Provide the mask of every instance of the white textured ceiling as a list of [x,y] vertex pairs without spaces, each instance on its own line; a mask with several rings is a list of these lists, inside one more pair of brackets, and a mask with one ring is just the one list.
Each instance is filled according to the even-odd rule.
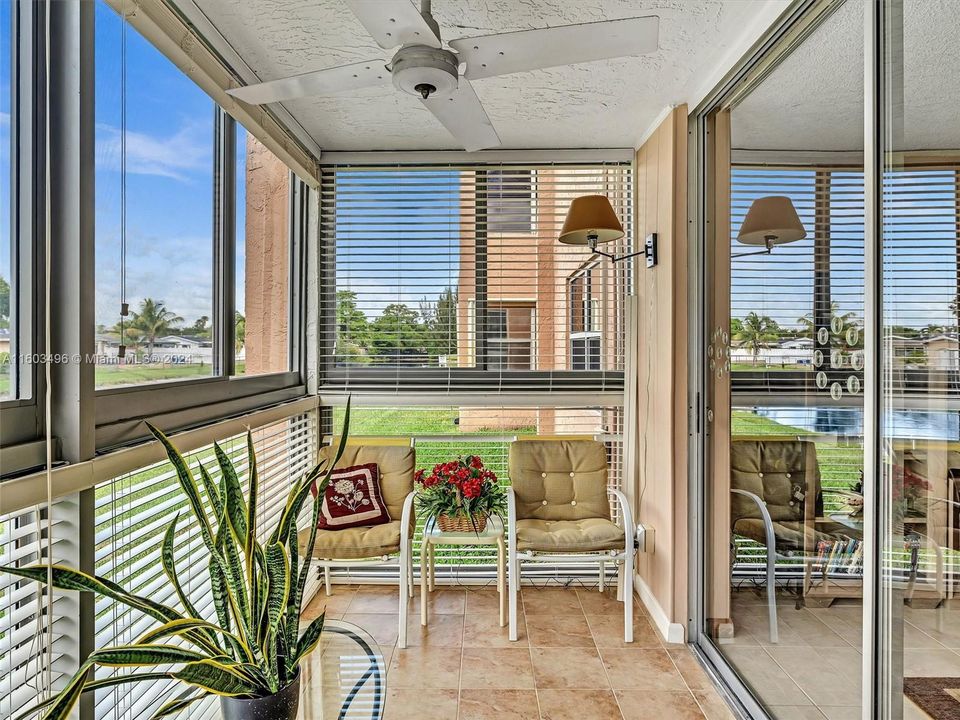
[[[444,40],[575,23],[649,15],[660,17],[660,50],[648,55],[477,80],[473,85],[506,148],[568,148],[631,147],[666,106],[685,100],[687,92],[715,70],[761,5],[743,0],[433,0],[432,9]],[[241,58],[264,81],[338,65],[377,58],[387,61],[391,55],[377,46],[341,0],[193,0]],[[283,104],[323,150],[404,150],[459,149],[449,134],[416,99],[387,87],[292,101]]]
[[[792,52],[732,113],[731,123],[733,146],[741,150],[862,151],[864,127],[864,13],[869,5],[858,0],[848,0]],[[960,34],[960,6],[956,0],[908,0],[904,5],[903,52],[903,138],[896,141],[897,150],[925,150],[960,148],[960,54],[956,49],[956,39]]]

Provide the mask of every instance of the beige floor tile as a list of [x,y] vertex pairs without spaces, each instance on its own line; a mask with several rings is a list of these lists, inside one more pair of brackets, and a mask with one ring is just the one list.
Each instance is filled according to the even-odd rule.
[[615,696],[612,690],[590,689],[538,689],[537,694],[539,699],[541,720],[620,720],[622,716]]
[[843,653],[843,649],[820,649],[809,647],[767,647],[767,652],[811,700],[816,705],[857,705],[860,700],[860,674],[859,655],[854,649],[848,649],[850,653]]
[[693,695],[689,691],[675,692],[637,690],[617,690],[616,695],[624,720],[699,720],[705,717]]
[[695,690],[693,694],[707,720],[737,720],[727,703],[715,688],[700,690]]
[[328,597],[321,588],[301,614],[301,620],[311,620],[319,616],[322,612],[326,611],[328,617],[346,612],[355,592],[355,588],[351,586],[334,586],[334,594]]
[[464,616],[456,614],[438,614],[429,618],[428,625],[425,627],[420,624],[419,613],[411,616],[409,623],[407,640],[410,647],[418,646],[452,648],[458,648],[462,646]]
[[532,648],[531,653],[537,689],[547,688],[552,689],[573,688],[608,688],[609,684],[605,670],[597,650],[593,648]]
[[662,644],[659,634],[646,617],[639,615],[634,618],[634,635],[632,643],[625,643],[624,638],[622,605],[618,604],[617,608],[612,612],[596,613],[587,613],[586,617],[593,638],[598,647],[621,647],[660,648]]
[[[428,611],[432,614],[464,614],[466,597],[466,591],[458,588],[445,588],[439,587],[432,592],[428,592]],[[420,589],[418,585],[410,605],[410,611],[419,615],[420,611]]]
[[950,650],[904,650],[904,676],[923,677],[940,676],[949,677],[960,676],[960,656]]
[[589,627],[583,613],[579,615],[526,615],[526,627],[530,645],[534,647],[596,647]]
[[527,648],[464,648],[462,652],[461,689],[535,689],[534,679],[530,653]]
[[828,720],[862,720],[862,712],[861,708],[858,704],[857,706],[847,706],[843,707],[829,706],[824,706],[819,708],[821,712]]
[[[465,592],[466,608],[466,613],[471,614],[475,612],[499,612],[499,594],[496,589],[496,585],[491,586],[473,587],[468,587]],[[522,595],[518,592],[518,610],[522,613]]]
[[574,588],[548,587],[544,588],[530,587],[523,587],[521,593],[523,600],[524,611],[528,615],[582,615],[582,610],[578,596],[578,591]]
[[[576,590],[582,607],[585,613],[615,613],[618,609],[622,610],[622,604],[617,599],[616,586],[608,586],[602,593],[596,588],[584,588],[579,586]],[[642,603],[635,594],[634,599],[634,609],[641,614],[646,614]]]
[[687,687],[666,650],[644,649],[613,649],[601,648],[600,652],[602,660],[612,687],[616,689],[640,689],[650,691],[686,691]]
[[389,688],[408,688],[455,689],[459,687],[460,675],[460,663],[456,661],[457,651],[450,652],[448,648],[408,648],[395,650],[389,666],[387,682]]
[[509,626],[499,627],[499,614],[495,611],[469,613],[464,617],[463,642],[463,647],[524,647],[529,645],[528,641],[525,622],[522,613],[518,614],[518,641],[509,641]]
[[[538,717],[538,704],[536,691],[530,690],[506,689],[492,690],[463,689],[460,694],[460,709],[459,720],[532,720]],[[424,713],[420,718],[433,720],[431,715]]]
[[346,611],[348,613],[399,613],[399,593],[397,587],[370,585],[360,587],[354,595]]
[[423,720],[426,716],[433,720],[457,720],[459,696],[457,690],[437,690],[393,688],[387,690],[385,701],[383,720]]
[[811,706],[769,706],[770,715],[778,720],[824,720],[824,716],[817,707]]
[[[359,627],[365,631],[380,645],[396,645],[399,629],[399,619],[397,615],[377,613],[345,613],[342,619]],[[408,619],[408,627],[411,625]]]
[[695,656],[687,647],[669,649],[668,653],[682,676],[689,689],[694,691],[701,690],[712,690],[715,686]]
[[810,701],[800,688],[791,678],[773,659],[767,652],[761,649],[745,647],[724,647],[723,652],[738,672],[767,705],[811,705]]

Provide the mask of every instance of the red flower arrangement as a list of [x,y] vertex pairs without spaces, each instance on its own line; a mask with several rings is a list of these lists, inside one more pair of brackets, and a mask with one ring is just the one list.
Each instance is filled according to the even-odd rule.
[[436,464],[428,475],[425,469],[416,470],[415,479],[420,488],[417,498],[418,508],[428,518],[434,518],[442,530],[455,529],[459,530],[470,529],[479,532],[484,529],[488,518],[492,515],[502,516],[506,510],[506,493],[498,483],[496,474],[485,467],[481,458],[475,454],[448,462]]

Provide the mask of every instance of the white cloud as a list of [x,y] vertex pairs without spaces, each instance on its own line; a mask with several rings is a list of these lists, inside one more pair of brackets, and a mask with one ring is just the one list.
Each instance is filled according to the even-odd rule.
[[[209,128],[196,124],[185,124],[170,136],[164,137],[128,130],[126,134],[126,169],[128,173],[166,177],[189,183],[191,173],[210,168],[212,160],[212,141],[209,136]],[[119,128],[104,124],[97,124],[96,161],[98,168],[120,172],[122,166],[122,146],[123,134]]]

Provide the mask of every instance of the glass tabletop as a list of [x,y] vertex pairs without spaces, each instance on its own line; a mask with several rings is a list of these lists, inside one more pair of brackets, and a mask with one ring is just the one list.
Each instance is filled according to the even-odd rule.
[[300,720],[382,720],[386,695],[386,668],[379,647],[369,634],[358,626],[338,620],[329,620],[325,624],[319,645],[304,664],[299,715]]

